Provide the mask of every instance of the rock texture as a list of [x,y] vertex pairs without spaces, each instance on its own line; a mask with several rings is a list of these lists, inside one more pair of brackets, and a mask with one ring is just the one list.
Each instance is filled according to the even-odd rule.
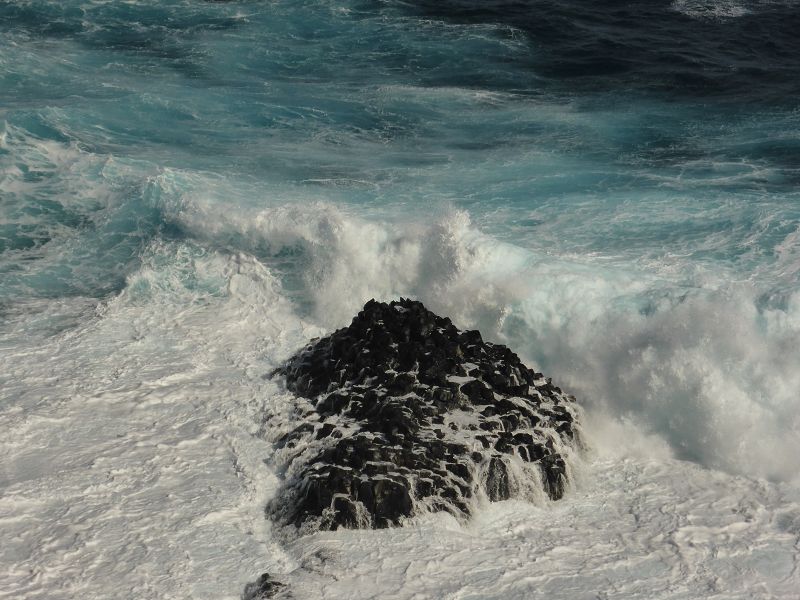
[[286,585],[276,580],[268,573],[263,573],[256,581],[247,585],[242,596],[242,600],[264,600],[282,597],[288,599],[293,597],[287,591]]
[[543,489],[552,500],[563,496],[566,479],[565,455],[577,435],[573,400],[540,374],[526,367],[508,347],[484,342],[478,331],[459,331],[448,319],[437,316],[418,302],[402,299],[388,304],[370,300],[349,326],[310,344],[275,373],[285,376],[287,389],[314,402],[303,421],[278,442],[292,462],[283,492],[271,507],[280,521],[301,525],[308,522],[322,528],[391,526],[420,510],[447,511],[458,517],[469,516],[482,494],[493,502]]

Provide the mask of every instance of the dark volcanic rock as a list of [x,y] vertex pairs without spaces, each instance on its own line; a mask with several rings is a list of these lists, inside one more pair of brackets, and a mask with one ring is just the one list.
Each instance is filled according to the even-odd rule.
[[295,459],[283,490],[271,507],[280,520],[298,525],[311,521],[321,528],[390,526],[420,510],[446,510],[459,517],[470,515],[476,497],[484,493],[489,500],[505,500],[537,486],[554,500],[563,496],[566,473],[564,453],[575,439],[575,410],[571,397],[527,367],[507,347],[484,342],[478,331],[459,331],[448,319],[437,316],[418,302],[402,299],[389,304],[369,301],[348,327],[313,342],[276,372],[285,376],[288,389],[314,402],[314,410],[279,442]]
[[256,582],[246,585],[243,595],[243,600],[265,600],[282,596],[287,598],[291,597],[283,593],[286,588],[285,584],[278,582],[268,573],[263,573]]

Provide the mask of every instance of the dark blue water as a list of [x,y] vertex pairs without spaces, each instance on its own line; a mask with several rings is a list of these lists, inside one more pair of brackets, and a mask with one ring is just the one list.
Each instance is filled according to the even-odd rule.
[[462,24],[492,23],[509,27],[508,36],[518,32],[526,37],[530,48],[529,69],[553,86],[569,92],[611,90],[624,94],[643,92],[674,99],[692,99],[735,104],[752,104],[792,107],[800,84],[800,62],[796,32],[800,24],[800,14],[792,3],[742,3],[706,2],[622,1],[598,2],[506,1],[483,2],[458,0],[441,2],[412,1],[413,13]]

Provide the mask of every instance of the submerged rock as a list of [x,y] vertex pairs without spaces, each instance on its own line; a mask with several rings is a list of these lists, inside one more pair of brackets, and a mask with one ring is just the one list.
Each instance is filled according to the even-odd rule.
[[247,585],[242,596],[243,600],[264,600],[282,597],[287,598],[291,598],[286,589],[286,585],[276,580],[268,573],[263,573],[256,581]]
[[391,526],[420,510],[447,511],[458,517],[469,516],[479,495],[495,502],[542,489],[552,500],[563,497],[567,470],[564,454],[575,440],[576,428],[574,400],[538,373],[526,367],[508,347],[483,341],[478,331],[459,331],[448,318],[439,317],[415,301],[402,299],[388,304],[370,300],[349,326],[310,344],[275,373],[285,376],[287,389],[314,402],[300,423],[279,441],[292,462],[284,488],[270,507],[279,520],[299,526],[309,522],[322,528]]

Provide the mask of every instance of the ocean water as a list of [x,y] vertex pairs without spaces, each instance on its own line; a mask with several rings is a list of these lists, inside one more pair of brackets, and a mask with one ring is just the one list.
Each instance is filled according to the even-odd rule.
[[[800,4],[794,1],[383,0],[211,1],[0,0],[0,575],[0,598],[235,598],[265,570],[288,584],[297,598],[796,598],[800,583]],[[366,300],[408,296],[512,349],[579,399],[588,445],[566,498],[558,503],[509,501],[488,506],[469,524],[432,514],[381,532],[328,532],[287,541],[274,531],[263,510],[278,485],[274,423],[291,414],[292,397],[266,375],[308,340],[346,324]]]

